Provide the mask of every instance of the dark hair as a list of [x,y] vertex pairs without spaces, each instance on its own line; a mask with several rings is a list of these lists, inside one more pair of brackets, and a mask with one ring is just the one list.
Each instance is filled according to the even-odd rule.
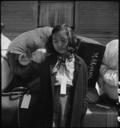
[[73,28],[68,27],[68,26],[64,24],[62,25],[57,25],[54,27],[53,28],[51,36],[49,38],[47,43],[46,44],[46,48],[49,54],[50,53],[57,53],[58,54],[56,50],[55,50],[52,42],[52,38],[54,34],[62,30],[65,30],[66,32],[67,37],[68,35],[68,44],[67,48],[69,52],[75,52],[77,47],[78,47],[78,41],[72,29]]

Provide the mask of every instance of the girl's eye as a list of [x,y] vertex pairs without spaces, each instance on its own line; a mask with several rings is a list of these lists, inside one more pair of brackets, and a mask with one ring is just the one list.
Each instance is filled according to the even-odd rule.
[[63,43],[67,43],[67,40],[62,40]]
[[52,41],[56,44],[58,41]]
[[66,42],[66,40],[61,40],[61,42]]
[[63,43],[67,43],[67,40],[63,39],[61,40],[57,41],[59,40],[54,40],[52,41],[56,44],[60,42]]
[[65,39],[61,39],[62,42],[67,42],[69,40]]

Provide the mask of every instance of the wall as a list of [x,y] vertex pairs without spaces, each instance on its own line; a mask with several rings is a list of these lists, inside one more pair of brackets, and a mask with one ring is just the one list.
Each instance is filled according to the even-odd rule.
[[1,4],[1,21],[5,24],[5,28],[3,32],[4,32],[6,36],[7,36],[11,39],[12,39],[21,33],[25,31],[27,31],[35,28],[36,26],[37,28],[37,1],[2,1]]
[[58,24],[62,24],[66,23],[67,25],[72,26],[73,24],[73,6],[74,6],[73,2],[62,2],[64,1],[60,2],[61,1],[56,2],[52,1],[54,2],[49,2],[50,1],[46,2],[42,2],[38,3],[40,4],[39,13],[40,11],[39,15],[40,19],[39,17],[39,26],[43,26],[47,25],[54,26]]
[[12,39],[21,33],[35,28],[39,26],[51,25],[52,26],[59,24],[65,23],[73,27],[75,27],[75,32],[86,37],[94,38],[95,39],[100,42],[105,44],[111,40],[117,38],[118,38],[118,31],[119,19],[118,21],[119,14],[118,10],[119,10],[118,2],[114,1],[63,1],[3,1],[1,5],[1,19],[5,24],[5,28],[4,33],[9,37]]
[[118,38],[118,33],[119,15],[118,11],[119,9],[118,2],[110,1],[79,1],[81,2],[76,2],[75,19],[75,24],[76,32],[82,35],[84,35],[88,37],[93,38],[101,42],[102,43],[106,43],[112,39],[117,38]]

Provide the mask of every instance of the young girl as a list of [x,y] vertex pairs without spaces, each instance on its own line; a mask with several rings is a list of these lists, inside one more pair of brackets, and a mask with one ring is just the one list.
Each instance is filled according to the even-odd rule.
[[75,53],[76,50],[79,42],[78,41],[74,35],[71,29],[65,25],[58,25],[53,28],[52,33],[52,34],[49,41],[46,45],[47,50],[49,54],[47,58],[45,60],[41,65],[40,78],[40,93],[39,104],[40,102],[39,110],[40,114],[39,118],[39,122],[41,126],[66,127],[66,126],[73,127],[78,127],[82,125],[82,120],[84,115],[86,111],[86,100],[85,100],[87,88],[88,75],[87,66],[83,60],[82,58],[78,57]]

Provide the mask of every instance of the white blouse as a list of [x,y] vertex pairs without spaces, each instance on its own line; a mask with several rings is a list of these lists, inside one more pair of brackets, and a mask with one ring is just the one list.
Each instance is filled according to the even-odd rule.
[[62,63],[58,69],[59,62],[58,60],[54,68],[53,69],[53,73],[57,73],[55,75],[55,79],[56,81],[55,86],[60,85],[61,87],[61,92],[62,94],[66,93],[66,86],[69,86],[67,85],[72,86],[73,86],[72,81],[73,81],[74,73],[75,67],[74,69],[75,66],[74,65],[75,59],[73,53],[72,56],[69,60],[67,57],[64,64]]

